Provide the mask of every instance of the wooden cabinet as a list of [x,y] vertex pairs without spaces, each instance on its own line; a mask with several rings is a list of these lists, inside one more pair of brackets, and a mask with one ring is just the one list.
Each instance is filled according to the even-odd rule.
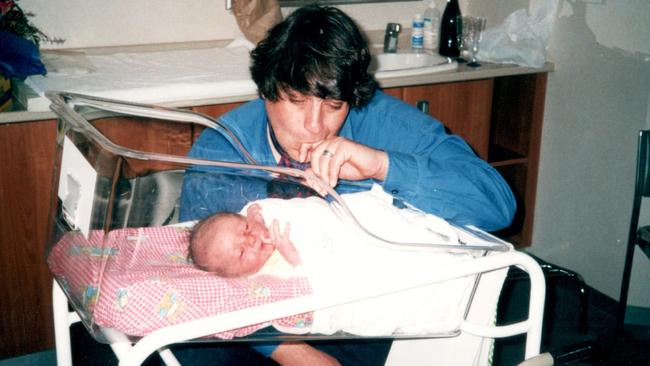
[[[192,110],[199,113],[207,115],[211,117],[217,118],[230,110],[235,108],[243,104],[242,102],[238,103],[233,103],[213,105],[192,107]],[[194,139],[198,138],[203,129],[198,126],[194,126]]]
[[45,253],[52,174],[54,163],[56,124],[54,120],[36,122],[4,124],[0,126],[0,165],[3,171],[0,175],[0,291],[3,295],[0,317],[0,359],[54,347],[51,302],[52,278],[45,263]]
[[449,131],[464,138],[481,158],[488,159],[488,148],[490,124],[490,117],[492,105],[493,79],[477,80],[458,83],[447,83],[408,87],[404,88],[402,100],[415,106],[419,101],[428,101],[429,109],[429,114],[443,123]]
[[429,102],[429,114],[441,121],[451,133],[459,135],[465,139],[479,156],[488,161],[502,174],[513,190],[518,206],[513,223],[507,228],[500,231],[498,235],[510,241],[518,247],[525,247],[531,245],[540,143],[547,75],[543,73],[509,76],[471,81],[435,84],[386,89],[388,93],[414,105],[421,101]]
[[511,187],[517,199],[518,208],[512,225],[497,234],[510,240],[518,247],[530,246],[532,239],[534,215],[541,137],[547,81],[547,73],[530,74],[495,78],[492,107],[492,112],[488,161],[502,174]]

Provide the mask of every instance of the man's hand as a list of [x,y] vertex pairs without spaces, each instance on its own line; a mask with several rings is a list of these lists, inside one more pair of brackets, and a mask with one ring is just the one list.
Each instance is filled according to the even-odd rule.
[[370,179],[370,178],[382,181],[386,178],[389,163],[387,153],[347,139],[342,137],[335,136],[320,143],[311,153],[311,168],[308,170],[322,179],[332,187],[336,186],[339,179],[358,180]]

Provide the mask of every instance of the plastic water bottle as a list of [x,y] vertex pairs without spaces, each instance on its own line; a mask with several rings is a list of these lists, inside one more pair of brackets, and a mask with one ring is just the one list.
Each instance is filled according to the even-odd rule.
[[424,45],[423,43],[424,33],[424,22],[422,14],[417,13],[413,20],[412,26],[411,41],[411,45],[413,50],[418,51],[422,50]]
[[428,5],[427,9],[425,10],[423,15],[424,27],[424,35],[423,40],[424,48],[428,50],[434,50],[438,46],[439,40],[440,20],[441,16],[440,12],[436,7],[435,1],[431,0]]
[[443,13],[441,20],[439,47],[438,51],[440,55],[455,58],[459,56],[460,52],[459,45],[462,32],[462,18],[459,5],[457,0],[448,0],[447,4]]

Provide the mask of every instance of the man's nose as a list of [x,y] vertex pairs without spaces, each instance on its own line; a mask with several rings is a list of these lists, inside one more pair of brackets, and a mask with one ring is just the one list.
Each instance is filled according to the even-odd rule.
[[313,98],[310,104],[311,104],[307,114],[305,117],[305,129],[309,132],[313,134],[321,134],[324,128],[323,122],[322,107],[323,105],[321,100],[317,98]]

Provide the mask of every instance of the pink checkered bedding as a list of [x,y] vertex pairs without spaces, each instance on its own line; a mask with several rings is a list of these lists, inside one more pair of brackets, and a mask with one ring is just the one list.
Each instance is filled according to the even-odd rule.
[[[70,233],[63,237],[52,250],[48,258],[48,263],[52,272],[70,295],[77,299],[91,320],[101,327],[114,328],[130,336],[144,336],[157,329],[180,323],[305,295],[313,293],[305,277],[282,279],[267,276],[259,276],[253,279],[227,279],[196,269],[187,259],[189,230],[179,227],[157,227],[153,228],[131,228],[111,231],[104,237],[102,231],[92,231],[87,240],[82,234]],[[214,336],[225,339],[244,336],[269,325],[298,329],[308,327],[313,320],[311,312],[221,333]]]

